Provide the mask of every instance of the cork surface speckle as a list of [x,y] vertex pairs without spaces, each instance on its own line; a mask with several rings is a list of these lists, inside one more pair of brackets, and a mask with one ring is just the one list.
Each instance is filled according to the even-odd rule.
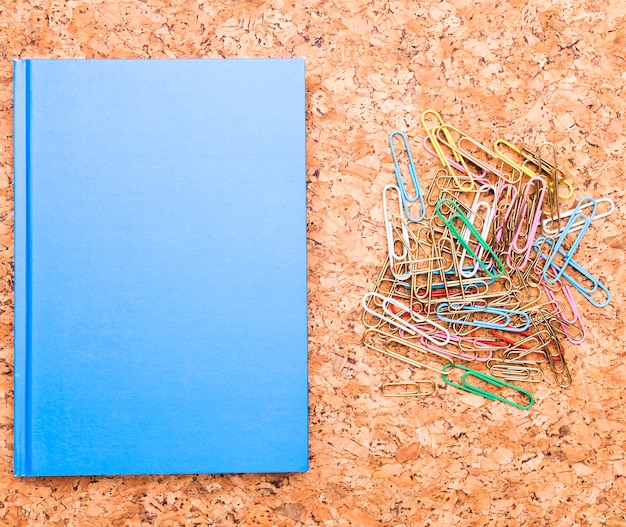
[[[0,500],[0,525],[65,527],[302,526],[416,527],[421,526],[626,526],[626,361],[626,332],[623,324],[626,235],[624,168],[626,101],[626,6],[619,0],[538,2],[534,0],[340,1],[68,0],[4,0],[0,6]],[[12,62],[13,58],[85,58],[298,57],[306,59],[307,115],[307,180],[309,295],[310,471],[296,474],[210,475],[21,479],[13,476],[13,219]],[[361,299],[373,286],[387,251],[381,201],[382,188],[395,181],[387,134],[396,129],[408,134],[421,183],[428,186],[436,170],[435,158],[423,152],[420,114],[431,107],[447,121],[487,145],[499,137],[535,147],[546,140],[555,144],[560,162],[571,175],[575,196],[611,197],[617,207],[611,215],[592,224],[579,249],[580,259],[611,290],[612,302],[602,310],[577,299],[589,335],[583,344],[565,349],[572,380],[570,388],[560,389],[549,379],[530,387],[538,402],[527,412],[438,384],[437,394],[422,398],[383,397],[378,387],[386,381],[433,375],[375,353],[362,345]]]

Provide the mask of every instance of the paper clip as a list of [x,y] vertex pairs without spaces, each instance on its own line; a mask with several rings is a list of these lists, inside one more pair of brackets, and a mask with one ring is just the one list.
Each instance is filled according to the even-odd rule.
[[[449,163],[447,158],[436,136],[436,131],[438,127],[446,124],[439,113],[432,109],[428,109],[421,114],[421,123],[429,138],[433,147],[439,158],[441,163],[448,171],[454,180],[459,190],[465,192],[473,190],[475,187],[474,179],[462,156],[459,155],[457,151],[453,148],[453,154],[456,160],[464,168],[464,172],[468,180],[463,182],[457,177],[453,168]],[[435,117],[439,124],[435,128],[430,128],[426,123],[426,115],[431,115]],[[443,132],[448,145],[455,146],[454,140],[448,131],[444,130]]]
[[[389,142],[394,163],[394,168],[398,186],[406,214],[407,218],[411,221],[416,222],[423,220],[426,214],[426,208],[424,200],[417,176],[407,136],[401,131],[393,131],[389,137]],[[402,138],[408,160],[407,163],[411,182],[412,183],[414,195],[409,197],[404,181],[404,177],[402,173],[393,140],[396,135]],[[419,200],[421,207],[421,212],[419,216],[415,218],[411,216],[409,205]]]
[[[548,319],[550,313],[545,314],[542,312],[537,312],[537,321],[542,321],[546,331],[536,333],[539,335],[543,343],[546,358],[555,378],[555,381],[559,387],[564,388],[571,386],[572,380],[571,374],[563,355],[563,348],[558,338],[554,335]],[[549,345],[553,345],[554,351],[549,349]],[[547,332],[547,338],[545,335]]]
[[510,381],[540,382],[544,377],[543,371],[540,367],[538,363],[530,361],[523,361],[499,359],[491,359],[486,363],[492,376]]
[[393,315],[391,318],[385,310],[381,313],[371,308],[371,299],[376,299],[380,301],[380,305],[383,306],[387,300],[394,300],[377,292],[367,292],[362,299],[362,307],[366,312],[383,322],[385,322],[391,326],[406,332],[411,335],[415,335],[417,332],[408,321],[406,321],[397,316]]
[[[529,328],[531,322],[529,314],[525,311],[500,308],[491,306],[463,305],[456,309],[449,310],[444,312],[445,308],[449,307],[449,303],[441,303],[436,310],[436,314],[441,321],[456,324],[504,330],[512,332],[522,332]],[[487,314],[496,315],[496,320],[502,320],[502,322],[498,322],[478,320],[469,320],[461,318],[453,318],[449,316],[451,314],[465,315],[474,314]],[[512,325],[511,318],[513,317],[521,318],[524,322],[520,325]]]
[[507,336],[499,334],[493,329],[492,333],[497,336],[505,342],[509,343],[509,347],[502,352],[502,358],[507,361],[530,361],[536,363],[540,363],[546,361],[546,354],[544,350],[544,335],[541,334],[542,331],[546,334],[547,330],[542,330],[535,333],[525,332],[519,334],[525,337],[517,341],[508,338]]
[[[440,346],[444,346],[450,342],[450,334],[448,330],[442,326],[430,320],[426,317],[416,312],[401,302],[393,298],[387,297],[383,299],[382,306],[384,313],[392,319],[401,330],[413,335],[418,334],[430,341],[434,344]],[[417,323],[408,325],[408,321],[402,319],[398,312],[403,312],[410,317],[410,321]],[[432,335],[444,335],[442,340],[437,339]],[[423,329],[425,325],[427,330]],[[427,327],[432,325],[432,328]],[[408,329],[404,329],[408,326]],[[389,321],[389,319],[384,320]]]
[[[566,269],[564,264],[562,268],[553,262],[550,269],[554,269],[554,275],[566,280],[584,297],[594,306],[600,308],[606,307],[610,301],[611,297],[610,292],[601,282],[570,256],[567,262],[567,268],[572,270],[580,275],[592,285],[590,287],[586,287],[576,279]],[[551,246],[555,243],[548,238],[540,238],[536,240],[535,250],[539,251],[538,245],[546,244]],[[592,295],[596,294],[598,291],[605,299],[600,301],[595,300]],[[549,274],[550,270],[545,266],[541,275]],[[560,248],[557,252],[565,257],[565,253]],[[551,281],[545,280],[549,283],[554,283],[558,280],[551,278]]]
[[[587,336],[587,332],[586,327],[571,292],[571,287],[566,284],[562,284],[561,289],[566,299],[567,304],[572,312],[572,318],[566,318],[564,311],[564,307],[559,306],[554,292],[544,284],[544,291],[546,295],[555,309],[553,316],[555,321],[560,325],[561,331],[570,342],[577,344],[583,343]],[[580,336],[577,338],[568,332],[568,327],[576,328]],[[579,323],[580,327],[576,327],[575,323]]]
[[[436,129],[437,134],[443,132],[445,138],[438,137],[439,141],[447,146],[457,155],[463,159],[468,160],[475,165],[503,180],[509,183],[514,184],[520,180],[522,173],[515,167],[510,167],[514,169],[510,179],[506,177],[501,167],[499,168],[492,165],[487,161],[479,158],[463,147],[464,142],[468,143],[480,152],[482,152],[486,158],[492,158],[498,161],[502,164],[503,160],[495,153],[474,139],[451,125],[443,124]],[[457,144],[449,143],[448,138],[453,136],[449,131],[454,131],[459,137]]]
[[[556,148],[551,142],[547,142],[540,145],[536,153],[526,148],[522,148],[522,155],[529,161],[538,166],[539,170],[552,175],[552,181],[548,184],[553,198],[552,204],[558,213],[558,204],[559,198],[564,199],[568,199],[573,196],[573,184],[563,177],[559,175],[559,172],[564,173],[557,165],[557,157]],[[550,147],[553,152],[553,164],[542,158],[541,153],[544,147]],[[566,193],[562,195],[558,192],[559,183],[563,183],[567,189]]]
[[[533,395],[525,389],[509,383],[503,380],[490,376],[456,363],[451,363],[444,366],[443,369],[446,373],[453,368],[464,370],[460,384],[454,382],[449,379],[447,374],[441,374],[445,383],[457,388],[486,398],[490,400],[495,400],[500,401],[520,409],[528,410],[535,402]],[[473,377],[497,388],[507,387],[528,397],[529,403],[525,405],[520,404],[511,399],[508,399],[498,394],[484,390],[468,382],[468,377]]]
[[[436,386],[433,380],[414,380],[410,381],[387,382],[381,385],[380,389],[383,395],[390,397],[413,396],[425,396],[432,395],[436,390]],[[424,390],[423,386],[428,386],[428,389]]]
[[503,146],[506,148],[511,150],[520,156],[524,157],[522,150],[511,143],[503,139],[497,139],[494,144],[494,151],[501,159],[514,168],[520,171],[529,177],[535,177],[539,174],[522,164],[520,164],[506,154],[501,148]]
[[[479,187],[469,212],[468,219],[473,225],[475,218],[483,218],[483,225],[480,234],[485,240],[489,235],[497,209],[497,203],[490,204],[481,199],[483,193],[493,192],[494,200],[497,193],[494,187],[485,183]],[[464,277],[469,278],[476,276],[480,263],[476,262],[469,272],[464,271],[464,262],[468,251],[464,250],[459,261],[460,269],[459,274]],[[471,232],[467,229],[462,232],[464,241],[469,241]],[[486,210],[485,214],[480,214],[481,209]]]
[[[411,358],[388,347],[392,343],[398,344],[410,350],[418,351],[427,356],[437,356],[445,360],[447,364],[451,362],[449,357],[425,348],[413,342],[410,342],[396,335],[385,332],[379,329],[369,328],[364,333],[362,337],[362,341],[365,346],[382,354],[400,361],[415,367],[430,369],[438,373],[445,374],[444,368],[439,369]],[[384,341],[381,348],[370,341],[372,336],[385,340]]]
[[[559,232],[560,230],[560,209],[558,189],[559,179],[557,168],[557,156],[556,147],[551,143],[542,143],[538,148],[536,156],[538,159],[538,164],[540,168],[543,168],[542,159],[542,152],[543,148],[548,147],[552,149],[553,157],[553,164],[547,164],[551,173],[552,179],[548,184],[548,203],[550,210],[550,214],[557,217],[557,224]],[[573,194],[573,186],[572,188],[572,196]]]
[[[570,324],[574,324],[579,323],[581,336],[579,339],[575,339],[566,333],[566,336],[572,343],[577,344],[583,343],[587,336],[587,330],[582,317],[571,292],[571,288],[564,284],[562,289],[573,314],[572,318],[570,319],[560,316],[564,321]],[[610,301],[610,292],[608,295]]]
[[[509,237],[511,229],[508,226],[508,222],[517,202],[518,192],[517,187],[506,182],[500,189],[496,197],[497,209],[494,219],[494,230],[493,243],[496,248],[496,252],[505,252],[504,248],[510,245]],[[501,195],[505,195],[505,199],[501,199]]]
[[[597,208],[597,204],[596,200],[590,197],[585,197],[580,200],[558,238],[552,245],[552,250],[550,254],[546,259],[542,277],[547,283],[554,283],[561,277],[568,265],[595,215]],[[582,221],[582,224],[574,241],[566,252],[561,250],[570,228],[576,221]],[[563,257],[563,263],[556,267],[557,271],[554,276],[550,276],[548,269],[553,263],[558,253]],[[586,203],[591,203],[591,210],[589,216],[581,212]]]
[[[548,172],[554,167],[545,160],[541,160],[538,156],[528,149],[523,147],[519,148],[504,139],[497,139],[494,144],[494,152],[505,162],[512,167],[520,171],[530,177],[534,177],[539,176],[542,171]],[[573,194],[573,185],[566,179],[558,173],[563,173],[562,169],[556,169],[558,176],[558,182],[564,184],[568,190],[564,195],[559,194],[558,197],[564,199],[570,198]],[[518,163],[504,152],[505,149],[510,150],[525,160],[522,164]],[[525,163],[530,162],[538,167],[537,171],[531,170]]]
[[[547,236],[554,236],[560,234],[565,228],[560,228],[554,229],[549,226],[559,219],[565,219],[571,217],[576,209],[571,209],[561,213],[559,217],[551,216],[553,217],[545,218],[542,222],[542,231]],[[606,197],[596,199],[596,205],[607,203],[609,208],[605,211],[595,214],[592,221],[606,217],[615,211],[615,205],[612,199],[607,197]],[[569,229],[570,233],[582,229],[585,223],[583,218],[579,221],[573,223]],[[593,202],[587,202],[577,209],[580,211],[592,206],[593,206]]]
[[446,364],[452,362],[452,359],[445,353],[426,348],[415,342],[395,336],[393,336],[385,342],[384,347],[385,353],[388,355],[414,365],[429,369],[438,373],[444,374],[444,369],[440,368],[421,362],[415,360],[411,363],[406,356],[393,350],[390,346],[394,344],[398,345],[406,349],[420,352],[428,357],[436,356],[444,360]]
[[[404,280],[410,277],[410,273],[406,272],[402,273],[397,268],[409,259],[410,238],[404,215],[404,210],[402,204],[402,198],[400,190],[396,185],[390,184],[383,188],[382,197],[384,221],[387,240],[388,254],[389,262],[391,271],[394,277],[399,280]],[[388,195],[389,192],[397,194],[398,204],[398,216],[392,216],[389,210]],[[400,223],[397,227],[395,223]]]
[[[527,263],[532,252],[532,246],[536,237],[542,213],[542,203],[546,190],[545,181],[539,177],[532,177],[525,185],[524,190],[520,198],[522,201],[520,212],[521,220],[517,228],[513,233],[508,253],[507,263],[512,267],[511,256],[511,252],[518,253],[524,257],[518,268],[523,269]],[[522,234],[522,229],[526,226],[526,231],[525,235],[526,241],[522,247],[519,247],[518,241]],[[539,190],[535,194],[535,198],[530,202],[530,192],[535,188],[535,184],[539,185]],[[531,202],[530,217],[527,218],[528,207]]]
[[[435,209],[436,213],[439,217],[450,230],[459,243],[465,248],[470,255],[491,278],[497,278],[503,275],[505,271],[504,266],[501,261],[493,250],[475,228],[467,217],[456,203],[448,199],[443,199],[438,202]],[[483,261],[455,227],[453,221],[458,218],[471,233],[481,248],[489,254],[497,268],[495,273],[490,270],[487,262]],[[441,209],[445,205],[453,209],[453,214],[447,219]]]
[[[438,153],[430,145],[432,144],[429,136],[427,135],[423,141],[423,146],[426,151],[430,154],[438,157]],[[466,175],[466,167],[455,161],[446,157],[448,165]],[[481,174],[473,174],[472,177],[476,180],[481,183],[487,183],[486,176],[487,178],[487,171],[483,168]],[[442,171],[447,169],[443,168]],[[449,177],[452,179],[452,176]]]

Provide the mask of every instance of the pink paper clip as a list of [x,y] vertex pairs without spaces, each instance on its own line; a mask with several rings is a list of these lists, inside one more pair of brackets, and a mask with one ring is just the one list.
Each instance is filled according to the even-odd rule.
[[[513,234],[510,246],[507,252],[507,264],[511,267],[513,267],[511,259],[513,252],[523,255],[523,259],[518,269],[523,269],[527,263],[533,250],[533,245],[535,241],[540,223],[542,212],[542,204],[546,191],[545,181],[540,177],[537,176],[530,179],[524,187],[523,193],[520,197],[523,202],[520,211],[521,220]],[[534,209],[531,213],[534,215],[528,221],[526,217],[529,206],[529,197],[535,183],[540,187],[535,199],[532,202]],[[525,244],[520,248],[518,242],[522,234],[523,227],[527,227],[526,240]]]

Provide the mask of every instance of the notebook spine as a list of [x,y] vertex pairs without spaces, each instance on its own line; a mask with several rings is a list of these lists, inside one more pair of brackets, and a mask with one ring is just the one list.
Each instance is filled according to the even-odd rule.
[[14,220],[15,225],[14,262],[14,474],[20,476],[30,475],[31,471],[31,387],[30,383],[31,371],[31,257],[30,206],[30,69],[31,65],[29,60],[15,60],[14,65]]

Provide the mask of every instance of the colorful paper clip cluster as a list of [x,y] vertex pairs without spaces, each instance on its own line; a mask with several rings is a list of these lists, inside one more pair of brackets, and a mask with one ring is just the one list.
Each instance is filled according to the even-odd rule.
[[[371,349],[415,367],[439,373],[447,385],[527,410],[535,403],[532,393],[512,383],[543,381],[545,371],[550,370],[557,385],[564,388],[573,382],[564,355],[564,340],[577,345],[585,340],[586,329],[577,306],[577,295],[599,308],[610,302],[610,290],[575,258],[591,222],[609,214],[615,209],[611,199],[584,197],[574,204],[573,187],[567,172],[558,166],[555,146],[546,142],[535,151],[498,139],[491,150],[448,123],[434,110],[426,110],[420,119],[427,135],[422,146],[442,163],[425,194],[420,186],[407,136],[398,130],[388,136],[395,168],[396,183],[385,186],[382,195],[388,256],[378,276],[374,289],[363,297],[364,344]],[[384,395],[429,395],[435,392],[435,382],[425,379],[386,383],[382,388]],[[482,364],[489,374],[467,367],[467,363]],[[460,375],[459,382],[450,380]],[[568,201],[574,205],[566,210]]]

